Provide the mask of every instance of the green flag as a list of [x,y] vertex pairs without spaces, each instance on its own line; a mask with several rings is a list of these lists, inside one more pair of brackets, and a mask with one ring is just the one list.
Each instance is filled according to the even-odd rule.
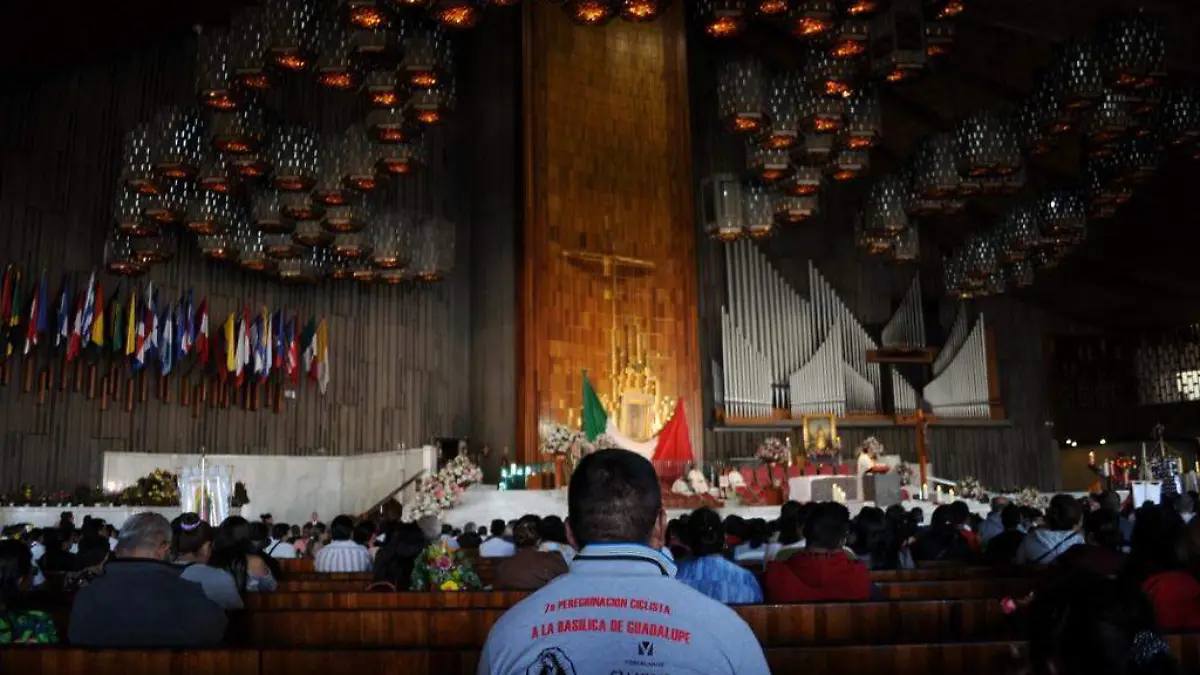
[[125,323],[121,304],[118,296],[120,290],[119,286],[110,299],[107,313],[108,323],[107,329],[110,349],[114,355],[122,355],[124,351],[125,331]]
[[598,436],[606,431],[608,420],[608,416],[598,396],[592,386],[585,372],[583,378],[583,395],[582,430],[590,442],[594,441]]

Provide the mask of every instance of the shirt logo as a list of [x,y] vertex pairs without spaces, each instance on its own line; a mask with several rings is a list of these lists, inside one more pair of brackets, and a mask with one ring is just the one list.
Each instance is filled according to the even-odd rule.
[[573,664],[562,650],[558,648],[547,648],[540,653],[535,662],[526,669],[526,675],[577,675]]
[[649,641],[640,641],[638,648],[638,656],[654,656],[654,644]]

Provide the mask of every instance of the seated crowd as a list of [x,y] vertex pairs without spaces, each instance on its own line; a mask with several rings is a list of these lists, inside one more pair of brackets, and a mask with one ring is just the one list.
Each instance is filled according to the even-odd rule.
[[[274,522],[268,513],[255,523],[234,515],[214,528],[190,512],[171,522],[152,512],[131,517],[118,531],[90,517],[77,530],[68,512],[58,527],[39,530],[7,529],[0,552],[0,644],[58,643],[63,630],[37,603],[36,585],[74,594],[66,634],[73,645],[108,647],[195,647],[221,644],[232,612],[244,609],[248,594],[282,591],[288,575],[281,560],[310,557],[315,573],[361,573],[364,591],[407,591],[421,587],[414,572],[431,546],[490,566],[490,588],[536,592],[501,615],[480,655],[479,672],[527,672],[524,664],[539,663],[550,673],[567,645],[571,653],[601,653],[604,631],[538,636],[540,614],[580,595],[651,598],[671,607],[673,627],[690,635],[691,652],[673,654],[679,669],[694,672],[767,673],[762,650],[745,622],[725,605],[884,600],[872,572],[933,566],[994,567],[997,575],[1034,573],[1027,596],[994,600],[1026,618],[1031,669],[1048,673],[1175,673],[1175,663],[1159,634],[1200,630],[1200,520],[1192,519],[1196,495],[1181,495],[1164,505],[1124,506],[1114,491],[1088,497],[1054,496],[1045,512],[995,498],[987,518],[979,518],[961,501],[936,506],[926,524],[921,509],[863,507],[856,516],[839,503],[784,503],[775,521],[724,517],[707,507],[667,522],[653,468],[631,452],[602,450],[579,464],[568,491],[569,519],[534,516],[430,533],[414,523],[358,521],[342,514],[326,526],[315,515],[303,527]],[[589,616],[608,621],[621,614],[595,607]]]

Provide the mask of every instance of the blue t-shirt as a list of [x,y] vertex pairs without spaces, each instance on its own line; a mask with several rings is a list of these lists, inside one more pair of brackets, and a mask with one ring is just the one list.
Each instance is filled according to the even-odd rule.
[[630,672],[756,675],[769,673],[763,650],[747,624],[733,610],[676,580],[676,565],[656,550],[637,544],[593,544],[584,547],[571,563],[570,570],[509,610],[493,626],[480,658],[477,673],[503,675],[610,675],[615,672]]
[[718,554],[688,560],[680,564],[676,578],[691,587],[713,599],[726,604],[747,604],[762,603],[763,594],[759,583],[752,572]]

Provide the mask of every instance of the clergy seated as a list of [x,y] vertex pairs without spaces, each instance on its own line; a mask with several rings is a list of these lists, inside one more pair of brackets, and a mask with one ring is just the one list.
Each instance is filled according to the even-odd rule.
[[873,586],[867,566],[851,557],[844,549],[848,538],[850,521],[849,511],[842,505],[833,503],[822,503],[814,507],[804,526],[806,545],[805,550],[792,554],[786,561],[768,563],[765,581],[767,603],[841,601],[863,601],[871,599]]
[[538,532],[538,518],[534,516],[525,516],[513,527],[513,542],[516,550],[513,555],[505,558],[496,566],[495,587],[499,589],[518,590],[535,590],[544,586],[552,580],[568,571],[568,566],[562,554],[557,551],[539,551],[540,538]]
[[224,611],[209,599],[200,585],[180,578],[180,568],[168,562],[172,539],[171,524],[159,514],[143,513],[132,517],[123,525],[115,553],[116,559],[108,563],[105,574],[79,591],[71,608],[69,634],[70,640],[74,645],[96,647],[199,647],[216,645],[222,639],[227,622]]

